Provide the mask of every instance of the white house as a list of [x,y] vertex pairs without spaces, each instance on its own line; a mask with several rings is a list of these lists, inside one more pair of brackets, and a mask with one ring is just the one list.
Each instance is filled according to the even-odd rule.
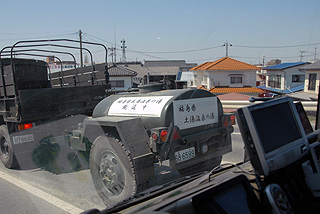
[[207,62],[193,68],[189,71],[193,71],[194,77],[193,82],[194,86],[198,87],[202,86],[208,89],[215,87],[252,87],[256,86],[256,72],[261,68],[227,57],[225,57],[220,59],[213,62]]
[[293,88],[298,87],[303,85],[305,81],[305,72],[299,69],[303,66],[307,64],[307,62],[295,62],[291,63],[283,63],[272,66],[267,67],[265,68],[266,72],[266,88],[272,90],[272,88],[279,90],[289,90]]
[[[114,65],[114,66],[108,69],[109,75],[109,83],[111,84],[111,88],[113,88],[119,90],[125,90],[133,87],[133,79],[137,74],[136,72],[131,70],[127,68],[122,66]],[[103,82],[104,78],[104,71],[103,71],[99,74],[101,75],[97,74],[97,78],[102,80]]]
[[313,63],[314,64],[309,64],[304,66],[299,69],[304,72],[305,72],[304,91],[305,92],[311,93],[316,95],[319,93],[320,71],[320,60]]

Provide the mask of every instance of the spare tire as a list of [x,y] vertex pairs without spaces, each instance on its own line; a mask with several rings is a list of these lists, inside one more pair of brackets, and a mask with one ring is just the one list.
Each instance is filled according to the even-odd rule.
[[107,206],[120,202],[129,197],[133,195],[137,192],[137,183],[134,170],[133,161],[128,151],[124,147],[121,141],[113,137],[105,136],[98,136],[95,140],[91,149],[90,154],[90,168],[91,174],[95,188],[101,198]]

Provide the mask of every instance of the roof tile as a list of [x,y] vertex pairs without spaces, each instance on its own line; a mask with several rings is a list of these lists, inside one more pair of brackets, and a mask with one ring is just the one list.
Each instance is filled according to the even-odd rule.
[[197,66],[189,70],[260,70],[260,68],[253,65],[248,64],[228,57],[224,57],[220,59],[213,62],[207,62]]
[[136,76],[137,74],[138,73],[134,71],[124,67],[119,66],[115,66],[108,69],[108,71],[110,76]]
[[[219,94],[230,93],[264,93],[264,90],[254,87],[214,87],[210,89],[209,90],[210,92]],[[199,89],[203,89],[207,90],[203,87],[199,87]]]

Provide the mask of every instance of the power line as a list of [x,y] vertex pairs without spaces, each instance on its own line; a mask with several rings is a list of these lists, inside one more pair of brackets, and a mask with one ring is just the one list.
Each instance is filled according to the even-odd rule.
[[[149,54],[166,54],[185,53],[203,51],[220,48],[224,46],[225,45],[218,45],[220,46],[215,46],[204,48],[194,49],[188,50],[168,51],[142,51],[130,49],[127,49],[127,53],[128,52],[138,53],[146,56],[149,57],[162,60],[166,60],[166,59],[159,57],[151,55]],[[236,45],[232,44],[233,47],[244,48],[271,48],[269,49],[276,48],[290,48],[299,47],[312,46],[319,45],[320,43],[320,42],[316,42],[318,43],[302,44],[294,45],[274,46],[258,46],[240,45]],[[286,59],[295,58],[299,58],[299,56],[277,56],[279,57],[274,56],[270,56],[267,58],[284,58],[282,59],[288,58]],[[92,37],[106,42],[110,44],[115,44],[113,43],[108,41],[87,33],[85,33],[86,36],[90,36],[90,38],[94,40]],[[248,57],[242,56],[231,56],[234,58],[249,58],[247,59],[254,58],[252,59],[257,58],[255,59],[261,58],[258,56],[255,57],[251,56],[246,56]],[[204,59],[192,60],[195,61],[200,61],[211,60],[215,58],[206,58],[208,59]],[[120,45],[116,45],[116,47],[121,47]],[[304,57],[309,57],[309,55],[305,55]]]
[[143,51],[131,50],[131,52],[144,53],[148,53],[163,54],[178,53],[183,53],[194,52],[208,50],[212,49],[219,48],[223,47],[223,45],[221,45],[212,47],[197,49],[189,50],[173,51],[159,51],[153,52],[155,51]]
[[[140,52],[140,54],[153,58],[163,60],[167,60],[163,58],[150,55],[143,52]],[[113,43],[112,43],[104,39],[102,39],[100,38],[87,33],[86,34],[91,36],[95,38],[108,43],[112,45],[113,45],[115,44]],[[128,49],[127,49],[130,53],[130,51],[133,52],[134,52],[134,50]],[[114,45],[116,46],[117,46],[121,48],[121,46],[116,44]],[[119,50],[121,49],[116,49]]]
[[[83,32],[83,36],[90,38],[88,39],[89,42],[91,40],[95,42],[99,42],[91,36],[89,35],[88,34]],[[89,39],[91,39],[89,40]]]
[[104,39],[102,39],[93,35],[86,33],[85,34],[100,40],[108,43],[112,45],[115,44]]
[[[20,38],[16,38],[2,39],[0,40],[1,42],[4,41],[10,41],[23,40],[21,39],[26,40],[31,40],[45,38],[60,37],[65,36],[76,35],[79,33],[75,32],[74,33],[62,34],[50,35],[46,35],[34,37],[22,38],[18,39]],[[11,34],[7,34],[8,36]],[[31,32],[30,34],[32,34]],[[4,33],[3,35],[5,35]]]
[[318,43],[304,44],[297,45],[293,45],[277,46],[253,46],[239,45],[235,45],[233,44],[234,47],[249,48],[288,48],[301,47],[310,46],[319,45],[320,43],[319,41]]
[[[177,53],[181,53],[192,52],[208,50],[218,48],[223,47],[223,45],[218,45],[220,46],[215,46],[211,47],[196,49],[188,50],[172,51],[142,51],[130,49],[128,49],[129,52],[144,53],[155,53],[155,54],[157,53],[162,54]],[[110,44],[115,44],[108,41],[92,35],[87,33],[86,34],[88,35],[95,38],[106,42]],[[120,45],[115,45],[118,46],[120,47]]]

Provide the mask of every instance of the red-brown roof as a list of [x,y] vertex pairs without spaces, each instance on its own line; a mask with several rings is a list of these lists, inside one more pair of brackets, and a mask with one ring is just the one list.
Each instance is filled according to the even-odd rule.
[[[264,90],[254,87],[212,87],[209,91],[213,93],[223,94],[232,93],[264,93]],[[204,87],[203,86],[199,87],[197,88],[199,89],[209,90]]]
[[253,96],[245,95],[247,94],[233,93],[228,93],[226,94],[217,95],[219,96],[217,97],[221,100],[228,100],[235,101],[233,100],[242,101],[249,101],[249,99]]
[[191,70],[260,70],[260,68],[253,65],[248,64],[244,62],[239,61],[228,57],[224,57],[220,59],[213,62],[207,62],[199,65],[190,69]]
[[264,93],[264,90],[254,87],[214,87],[209,90],[209,91],[213,93],[245,93]]

